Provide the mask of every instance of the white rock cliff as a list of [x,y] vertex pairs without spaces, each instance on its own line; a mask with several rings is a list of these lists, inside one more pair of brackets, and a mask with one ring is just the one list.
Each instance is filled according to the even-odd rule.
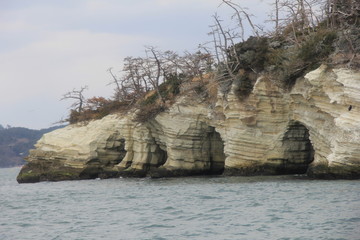
[[240,101],[232,91],[225,95],[219,92],[215,108],[205,101],[198,100],[182,94],[168,110],[160,114],[154,119],[143,124],[133,121],[134,113],[123,116],[114,114],[86,124],[71,125],[44,135],[38,142],[27,158],[28,164],[24,166],[18,177],[18,182],[33,182],[51,180],[82,179],[99,177],[140,176],[150,175],[154,177],[205,174],[246,175],[307,173],[310,177],[323,178],[360,178],[360,71],[343,68],[331,69],[324,65],[298,79],[290,91],[280,88],[270,79],[265,76],[258,78],[251,94],[247,99]]

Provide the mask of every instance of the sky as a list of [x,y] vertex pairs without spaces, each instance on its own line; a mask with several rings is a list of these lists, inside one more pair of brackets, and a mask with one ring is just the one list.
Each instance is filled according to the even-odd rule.
[[[210,40],[208,34],[211,30],[209,26],[213,24],[212,16],[216,13],[225,20],[232,14],[228,7],[220,6],[221,0],[60,0],[0,0],[0,124],[4,126],[21,127],[36,129],[47,128],[52,126],[61,120],[67,118],[72,101],[68,100],[60,101],[63,94],[70,91],[88,85],[88,90],[83,94],[87,97],[100,96],[110,98],[113,94],[113,86],[107,85],[111,80],[111,76],[107,71],[111,66],[115,73],[119,75],[122,68],[122,60],[128,56],[144,56],[144,46],[153,46],[160,50],[173,50],[181,53],[186,50],[191,52],[196,51],[197,46]],[[269,0],[233,0],[254,14],[253,20],[260,23],[267,19],[270,7]]]

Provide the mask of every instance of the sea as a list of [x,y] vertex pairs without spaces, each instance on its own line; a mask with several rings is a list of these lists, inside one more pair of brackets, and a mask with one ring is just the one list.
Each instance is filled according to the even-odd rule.
[[83,239],[106,240],[170,240],[187,239],[196,240],[277,239],[281,240],[360,239],[360,180],[312,180],[300,175],[286,176],[234,177],[194,177],[153,179],[147,178],[135,179],[131,178],[83,180],[79,181],[45,182],[30,184],[17,184],[16,177],[21,168],[0,169],[0,240],[7,240],[61,240]]

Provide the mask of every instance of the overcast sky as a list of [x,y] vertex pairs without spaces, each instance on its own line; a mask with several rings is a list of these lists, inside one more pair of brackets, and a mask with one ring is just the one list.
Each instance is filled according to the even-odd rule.
[[[85,93],[86,97],[98,96],[111,97],[113,93],[113,86],[107,86],[111,78],[106,69],[113,67],[115,72],[120,71],[123,59],[127,56],[143,56],[145,45],[157,46],[159,50],[174,50],[180,53],[185,50],[194,51],[199,44],[208,41],[209,25],[213,24],[212,15],[217,11],[221,17],[225,18],[232,12],[224,6],[219,7],[221,0],[60,0],[0,0],[0,124],[25,127],[38,129],[50,127],[54,123],[67,117],[72,101],[59,101],[63,94],[74,89],[87,85],[90,89]],[[268,0],[234,0],[243,6],[247,6],[254,15],[255,21],[261,22],[268,17],[269,7]]]

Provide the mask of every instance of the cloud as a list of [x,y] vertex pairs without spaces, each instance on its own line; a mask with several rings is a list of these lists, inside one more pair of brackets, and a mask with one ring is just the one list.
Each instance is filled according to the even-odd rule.
[[[81,85],[88,85],[92,86],[96,89],[102,89],[106,82],[106,69],[117,64],[121,64],[122,59],[131,53],[129,49],[141,47],[141,42],[147,37],[139,36],[131,36],[115,34],[98,33],[94,33],[86,31],[67,31],[50,33],[47,37],[40,41],[35,42],[23,48],[4,54],[0,55],[0,79],[6,83],[6,87],[0,90],[2,97],[0,101],[16,101],[16,99],[25,99],[30,96],[44,92],[44,89],[58,95],[67,90],[71,87],[75,88]],[[100,90],[99,94],[105,93]]]
[[[225,8],[217,8],[221,0],[133,0],[129,1],[107,0],[69,0],[55,1],[41,0],[27,1],[23,0],[15,1],[6,0],[0,2],[0,110],[1,114],[0,123],[4,124],[28,126],[32,124],[37,127],[43,124],[56,121],[68,111],[69,102],[58,102],[62,94],[75,88],[88,85],[90,90],[85,94],[89,97],[96,95],[111,97],[113,89],[106,84],[110,81],[110,77],[106,70],[110,67],[120,70],[123,57],[143,55],[144,45],[151,45],[156,46],[163,50],[175,50],[180,52],[186,49],[192,51],[198,44],[207,40],[208,27],[212,22],[211,16],[216,10],[227,16],[230,11]],[[243,1],[254,5],[253,1]],[[27,117],[20,113],[28,113]]]
[[134,48],[138,49],[142,47],[142,41],[146,40],[146,36],[132,36],[116,34],[96,33],[85,31],[50,32],[45,38],[40,41],[34,42],[22,48],[0,55],[0,81],[2,85],[0,89],[0,99],[1,123],[13,125],[41,128],[66,117],[71,102],[67,101],[58,102],[62,94],[88,84],[89,89],[86,93],[86,97],[97,96],[110,97],[113,93],[112,86],[106,86],[110,80],[110,76],[106,71],[110,66],[119,69],[123,58],[128,55],[132,54]]

